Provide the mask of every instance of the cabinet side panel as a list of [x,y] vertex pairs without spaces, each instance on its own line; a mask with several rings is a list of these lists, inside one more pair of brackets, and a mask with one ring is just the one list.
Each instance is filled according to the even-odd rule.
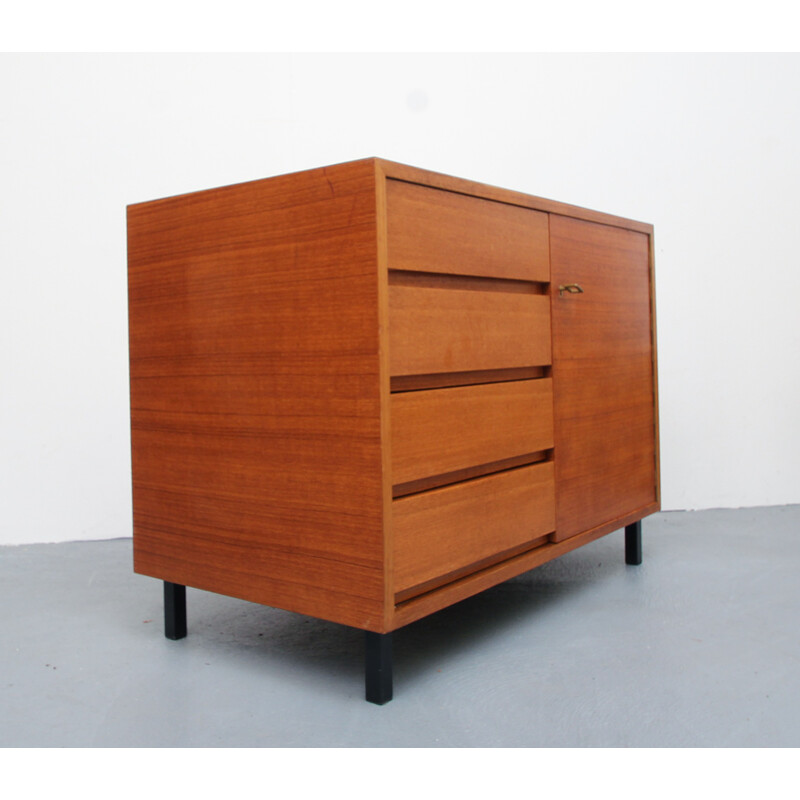
[[381,629],[384,606],[378,307],[374,164],[366,161],[130,206],[128,216],[132,445],[135,571],[154,577],[365,628]]

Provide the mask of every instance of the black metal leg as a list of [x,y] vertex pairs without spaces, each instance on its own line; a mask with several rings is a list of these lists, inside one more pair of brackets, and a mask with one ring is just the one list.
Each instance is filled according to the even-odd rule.
[[164,600],[165,636],[170,639],[177,640],[186,637],[187,633],[186,594],[186,586],[164,581]]
[[629,565],[640,565],[642,562],[641,520],[625,527],[625,562]]
[[382,705],[390,701],[393,695],[392,655],[392,633],[380,634],[367,631],[366,636],[365,678],[366,698],[368,702]]

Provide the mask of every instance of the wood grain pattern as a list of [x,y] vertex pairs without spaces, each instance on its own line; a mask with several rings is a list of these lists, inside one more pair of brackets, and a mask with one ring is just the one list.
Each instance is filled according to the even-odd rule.
[[660,510],[661,499],[660,444],[658,370],[657,323],[655,284],[655,252],[654,233],[651,229],[648,237],[649,245],[650,298],[651,330],[653,383],[654,401],[655,443],[655,453],[656,467],[655,471],[656,487],[656,502]]
[[392,441],[392,478],[395,485],[551,448],[553,443],[552,379],[542,379],[421,391],[392,395],[391,406]]
[[385,601],[375,175],[372,160],[137,205],[129,208],[129,275],[134,542],[135,570],[147,575],[361,627],[383,628]]
[[433,273],[391,269],[388,275],[390,285],[416,286],[430,288],[453,289],[461,289],[504,292],[516,292],[528,294],[547,294],[547,284],[540,281],[535,281],[490,277]]
[[[128,211],[132,445],[135,570],[146,575],[380,632],[390,631],[659,510],[652,226],[379,159],[365,160],[131,206]],[[558,283],[582,283],[585,294],[557,297]]]
[[393,485],[392,490],[393,499],[464,481],[501,471],[549,460],[550,450],[543,450],[468,467],[453,471]]
[[376,235],[378,295],[379,348],[382,468],[383,556],[383,631],[391,631],[393,619],[393,586],[389,578],[393,573],[394,553],[393,549],[392,506],[393,495],[391,469],[392,449],[390,420],[391,382],[389,344],[388,253],[387,249],[388,227],[386,193],[386,182],[377,161],[373,159],[376,203]]
[[491,555],[450,572],[398,592],[394,596],[396,606],[401,608],[410,600],[434,593],[438,594],[438,590],[458,585],[464,578],[470,578],[482,573],[492,567],[512,560],[522,554],[528,554],[537,548],[551,544],[550,535],[546,534],[502,551],[495,551]]
[[439,289],[398,285],[389,285],[390,346],[390,367],[392,376],[538,366],[551,364],[549,301],[547,296],[513,293]]
[[475,275],[545,282],[549,280],[548,215],[529,209],[390,179],[387,183],[388,233],[388,253],[390,269]]
[[392,625],[395,629],[406,625],[519,575],[606,535],[659,510],[657,503],[652,503],[645,506],[629,510],[626,514],[564,540],[538,546],[538,541],[532,542],[530,549],[421,595],[396,604]]
[[395,500],[393,506],[395,589],[398,593],[535,539],[553,530],[555,526],[553,464],[547,462],[507,471],[419,494]]
[[527,208],[534,209],[576,219],[580,219],[652,235],[654,227],[650,224],[578,206],[488,184],[453,176],[384,159],[376,158],[375,162],[380,173],[384,178],[413,183]]
[[553,215],[551,219],[551,250],[553,286],[577,282],[585,291],[581,294],[552,294],[554,404],[555,408],[555,454],[557,493],[557,540],[563,539],[621,515],[628,511],[657,501],[656,440],[650,274],[648,239],[644,234]]
[[535,367],[440,373],[409,376],[393,376],[390,380],[390,389],[392,393],[465,385],[470,385],[541,378],[549,376],[550,366]]

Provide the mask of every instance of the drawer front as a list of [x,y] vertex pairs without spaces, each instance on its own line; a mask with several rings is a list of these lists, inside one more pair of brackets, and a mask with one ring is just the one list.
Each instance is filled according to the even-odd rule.
[[396,594],[463,571],[474,565],[478,568],[489,559],[499,560],[505,551],[517,549],[553,531],[555,527],[554,476],[552,461],[523,467],[393,500],[394,590]]
[[393,284],[389,286],[390,369],[393,376],[540,366],[551,364],[550,315],[549,298],[545,295],[512,292],[437,288]]
[[395,180],[387,180],[388,241],[389,269],[483,276],[532,281],[549,281],[549,240],[547,214],[534,210]]
[[548,378],[409,392],[391,395],[392,476],[394,486],[429,477],[441,475],[553,448],[553,410],[552,381]]

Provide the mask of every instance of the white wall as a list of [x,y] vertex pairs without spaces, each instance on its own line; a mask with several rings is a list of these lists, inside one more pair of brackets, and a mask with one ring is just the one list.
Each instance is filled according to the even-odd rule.
[[127,352],[125,206],[129,203],[373,155],[655,223],[656,245],[663,505],[667,509],[800,503],[800,269],[797,240],[800,211],[800,57],[772,55],[509,56],[503,55],[175,55],[3,55],[0,66],[0,544],[128,536],[131,532]]

